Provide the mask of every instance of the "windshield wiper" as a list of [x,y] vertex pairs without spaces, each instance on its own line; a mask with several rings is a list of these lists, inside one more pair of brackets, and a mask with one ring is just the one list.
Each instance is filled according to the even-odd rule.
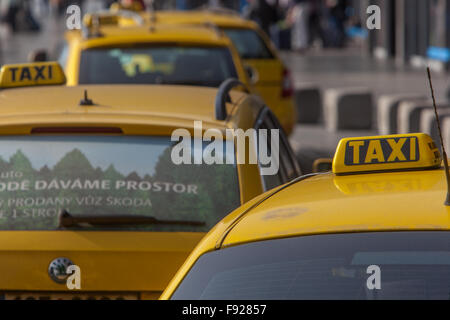
[[129,225],[179,225],[200,226],[204,226],[206,223],[202,221],[166,220],[162,220],[149,216],[125,215],[112,215],[108,216],[90,215],[79,215],[73,216],[68,211],[63,209],[59,215],[59,227],[62,228],[79,227],[84,225],[82,224],[87,224],[93,226]]

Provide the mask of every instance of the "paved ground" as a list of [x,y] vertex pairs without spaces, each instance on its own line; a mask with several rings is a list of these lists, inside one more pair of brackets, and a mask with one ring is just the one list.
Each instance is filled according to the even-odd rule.
[[[421,93],[425,95],[430,95],[425,71],[397,66],[391,61],[378,61],[364,54],[361,48],[354,47],[346,50],[330,50],[322,51],[315,49],[301,55],[284,51],[283,58],[290,68],[297,86],[303,83],[313,83],[317,85],[323,90],[330,88],[357,87],[366,87],[372,90],[375,100],[382,94],[401,93]],[[23,32],[8,36],[3,28],[0,28],[0,63],[11,63],[25,61],[30,50],[46,48],[51,51],[56,49],[61,41],[65,28],[63,19],[58,20],[46,18],[43,24],[43,31],[39,33],[31,33]],[[313,160],[318,157],[331,157],[340,138],[347,136],[356,136],[372,134],[376,134],[376,131],[345,131],[334,133],[327,132],[322,125],[298,125],[290,139],[303,167],[308,171]],[[444,74],[434,73],[433,76],[436,93],[438,100],[444,99],[449,86],[448,75]]]
[[[382,94],[403,93],[413,92],[418,93],[429,94],[428,84],[425,70],[420,70],[409,67],[398,67],[392,60],[382,61],[376,60],[365,54],[361,48],[354,47],[346,50],[329,50],[321,51],[315,50],[303,55],[290,53],[282,55],[290,67],[294,75],[296,84],[303,83],[315,83],[323,89],[330,88],[339,88],[352,86],[370,88],[376,97]],[[433,80],[437,98],[444,98],[449,82],[449,76],[442,73],[433,73]]]
[[[392,60],[378,61],[364,54],[361,48],[352,48],[343,50],[311,51],[303,55],[292,53],[283,53],[283,58],[290,67],[293,74],[296,86],[306,83],[313,83],[323,90],[331,88],[358,87],[370,88],[374,96],[375,103],[379,95],[398,93],[419,93],[429,96],[429,89],[425,70],[420,70],[407,67],[398,67]],[[297,154],[300,162],[305,171],[309,170],[314,159],[320,157],[332,157],[338,142],[342,137],[355,136],[362,136],[377,133],[376,128],[372,131],[342,131],[335,133],[327,132],[322,125],[298,125],[290,138],[291,143]],[[445,99],[447,89],[450,85],[449,76],[443,73],[433,73],[433,82],[437,100]]]

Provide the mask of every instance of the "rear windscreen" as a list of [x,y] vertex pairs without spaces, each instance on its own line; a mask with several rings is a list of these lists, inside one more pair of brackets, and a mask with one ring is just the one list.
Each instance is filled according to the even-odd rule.
[[244,59],[272,59],[275,58],[263,40],[258,34],[258,33],[250,29],[229,28],[225,28],[224,31],[226,34],[232,41],[240,55]]
[[[239,187],[236,167],[232,164],[174,164],[171,157],[172,148],[177,142],[171,142],[169,137],[119,136],[10,136],[0,138],[0,230],[58,230],[58,217],[61,210],[66,210],[73,216],[81,215],[100,216],[138,216],[153,217],[159,220],[192,221],[204,223],[198,226],[182,225],[138,225],[113,227],[126,230],[133,229],[155,231],[207,231],[227,214],[240,205]],[[227,154],[224,147],[223,158],[234,158],[234,154]]]
[[327,300],[331,299],[370,300],[405,299],[437,299],[448,300],[450,296],[450,232],[394,232],[352,233],[306,236],[254,242],[209,252],[201,256],[183,280],[173,295],[172,299],[199,300],[282,300],[286,299],[299,300]]
[[135,47],[113,48],[99,48],[84,50],[81,56],[79,84],[166,84],[217,87],[225,80],[229,78],[236,78],[237,75],[230,52],[227,48],[219,47],[146,46],[140,45]]

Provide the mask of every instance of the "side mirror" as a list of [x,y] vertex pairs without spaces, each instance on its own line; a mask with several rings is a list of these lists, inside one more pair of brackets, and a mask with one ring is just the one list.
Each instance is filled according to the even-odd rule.
[[259,78],[259,77],[258,73],[256,69],[249,65],[244,65],[244,68],[250,80],[251,84],[254,84],[258,82]]
[[332,161],[334,160],[327,158],[319,158],[314,161],[312,168],[313,173],[326,172],[332,171]]
[[31,62],[45,62],[49,60],[49,56],[47,50],[43,49],[38,49],[30,52],[28,56],[28,61]]

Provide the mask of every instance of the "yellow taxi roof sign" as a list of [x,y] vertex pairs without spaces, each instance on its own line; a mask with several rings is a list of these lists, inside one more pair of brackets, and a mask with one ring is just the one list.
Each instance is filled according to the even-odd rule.
[[98,24],[101,25],[118,25],[119,23],[119,18],[117,15],[111,14],[105,14],[101,15],[97,14],[86,14],[83,19],[83,22],[85,26],[89,28],[93,26],[94,24],[95,19],[97,19]]
[[421,133],[405,134],[378,136],[348,138],[342,139],[339,143],[333,161],[332,168],[335,175],[344,174],[387,171],[396,171],[431,168],[436,168],[440,166],[441,162],[441,155],[436,145],[428,134]]
[[66,78],[64,72],[58,62],[39,62],[37,63],[15,64],[1,66],[3,67],[0,70],[0,88],[11,88],[31,86],[56,85],[61,85],[66,83]]
[[143,25],[144,21],[143,17],[138,13],[134,11],[128,10],[121,10],[109,10],[86,14],[83,18],[83,23],[87,28],[107,26],[130,26]]

